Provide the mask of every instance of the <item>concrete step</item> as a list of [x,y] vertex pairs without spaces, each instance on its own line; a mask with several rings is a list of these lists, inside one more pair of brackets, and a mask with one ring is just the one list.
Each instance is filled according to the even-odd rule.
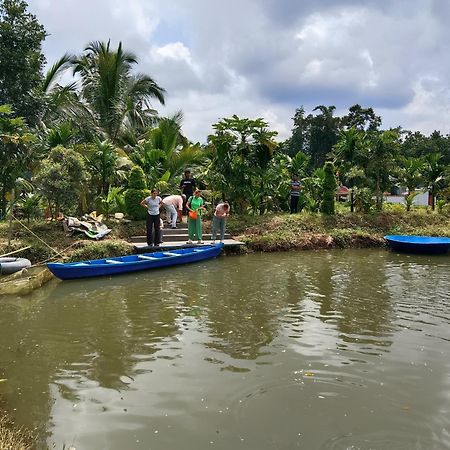
[[[157,247],[152,246],[148,246],[145,242],[141,243],[137,243],[133,244],[136,253],[144,253],[158,251],[169,250],[181,248],[189,248],[198,246],[194,240],[194,244],[187,244],[186,241],[183,242],[167,241]],[[246,245],[242,242],[231,239],[227,239],[223,242],[225,247],[234,247]],[[213,243],[209,240],[205,240],[203,242],[205,245]]]
[[[188,229],[187,223],[177,223],[177,229],[186,230]],[[164,230],[169,230],[171,229],[171,225],[164,222]]]
[[[168,234],[167,235],[163,229],[162,236],[163,241],[180,242],[188,240],[188,233]],[[146,238],[145,234],[140,236],[134,236],[129,239],[131,243],[146,243]],[[211,233],[203,233],[203,240],[211,240]],[[230,234],[225,233],[224,239],[232,239]],[[175,231],[177,230],[172,230]]]
[[183,234],[187,234],[188,233],[188,229],[186,228],[182,228],[178,227],[175,229],[170,228],[172,227],[166,227],[161,230],[164,234],[169,235]]

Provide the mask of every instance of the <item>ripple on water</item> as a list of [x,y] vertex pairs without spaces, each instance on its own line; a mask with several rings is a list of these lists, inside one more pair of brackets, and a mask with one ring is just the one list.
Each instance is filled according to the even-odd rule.
[[411,435],[410,431],[390,430],[383,429],[376,432],[369,432],[361,434],[355,433],[351,433],[344,435],[339,435],[331,438],[320,446],[320,450],[413,450],[438,450],[444,447],[436,447],[436,443],[430,438],[421,437],[416,435]]

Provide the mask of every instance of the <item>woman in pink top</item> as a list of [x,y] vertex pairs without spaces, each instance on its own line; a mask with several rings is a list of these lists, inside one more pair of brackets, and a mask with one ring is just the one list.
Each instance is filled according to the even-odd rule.
[[230,209],[230,205],[226,202],[221,202],[216,206],[213,218],[212,231],[212,242],[215,243],[218,227],[220,231],[220,242],[222,242],[224,238],[226,222],[226,219],[229,215]]
[[183,193],[183,195],[171,195],[163,199],[162,202],[166,212],[167,221],[171,224],[171,228],[175,230],[176,226],[178,215],[178,211],[182,212],[183,206],[183,201],[185,197]]

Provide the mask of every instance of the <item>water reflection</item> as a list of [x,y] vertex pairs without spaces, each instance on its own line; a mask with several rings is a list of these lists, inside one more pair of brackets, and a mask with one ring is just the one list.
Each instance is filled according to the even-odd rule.
[[[11,409],[15,408],[21,423],[35,425],[50,432],[57,444],[76,435],[85,448],[140,448],[141,441],[153,448],[171,448],[188,443],[187,448],[202,448],[212,440],[218,448],[229,448],[231,443],[262,448],[346,448],[352,445],[364,448],[364,441],[372,439],[381,448],[396,448],[416,442],[432,449],[435,442],[448,442],[448,419],[442,418],[449,405],[448,361],[449,289],[449,259],[414,259],[382,251],[324,251],[222,258],[195,265],[115,278],[51,284],[45,289],[23,299],[6,299],[0,303],[0,377],[9,379],[0,388]],[[368,425],[375,420],[386,433],[386,440]],[[261,426],[271,431],[271,444],[261,436]]]

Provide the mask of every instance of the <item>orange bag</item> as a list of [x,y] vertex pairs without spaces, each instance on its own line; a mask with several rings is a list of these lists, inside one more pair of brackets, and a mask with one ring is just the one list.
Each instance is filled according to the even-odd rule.
[[192,220],[196,220],[198,215],[197,216],[197,211],[189,211],[189,216]]

